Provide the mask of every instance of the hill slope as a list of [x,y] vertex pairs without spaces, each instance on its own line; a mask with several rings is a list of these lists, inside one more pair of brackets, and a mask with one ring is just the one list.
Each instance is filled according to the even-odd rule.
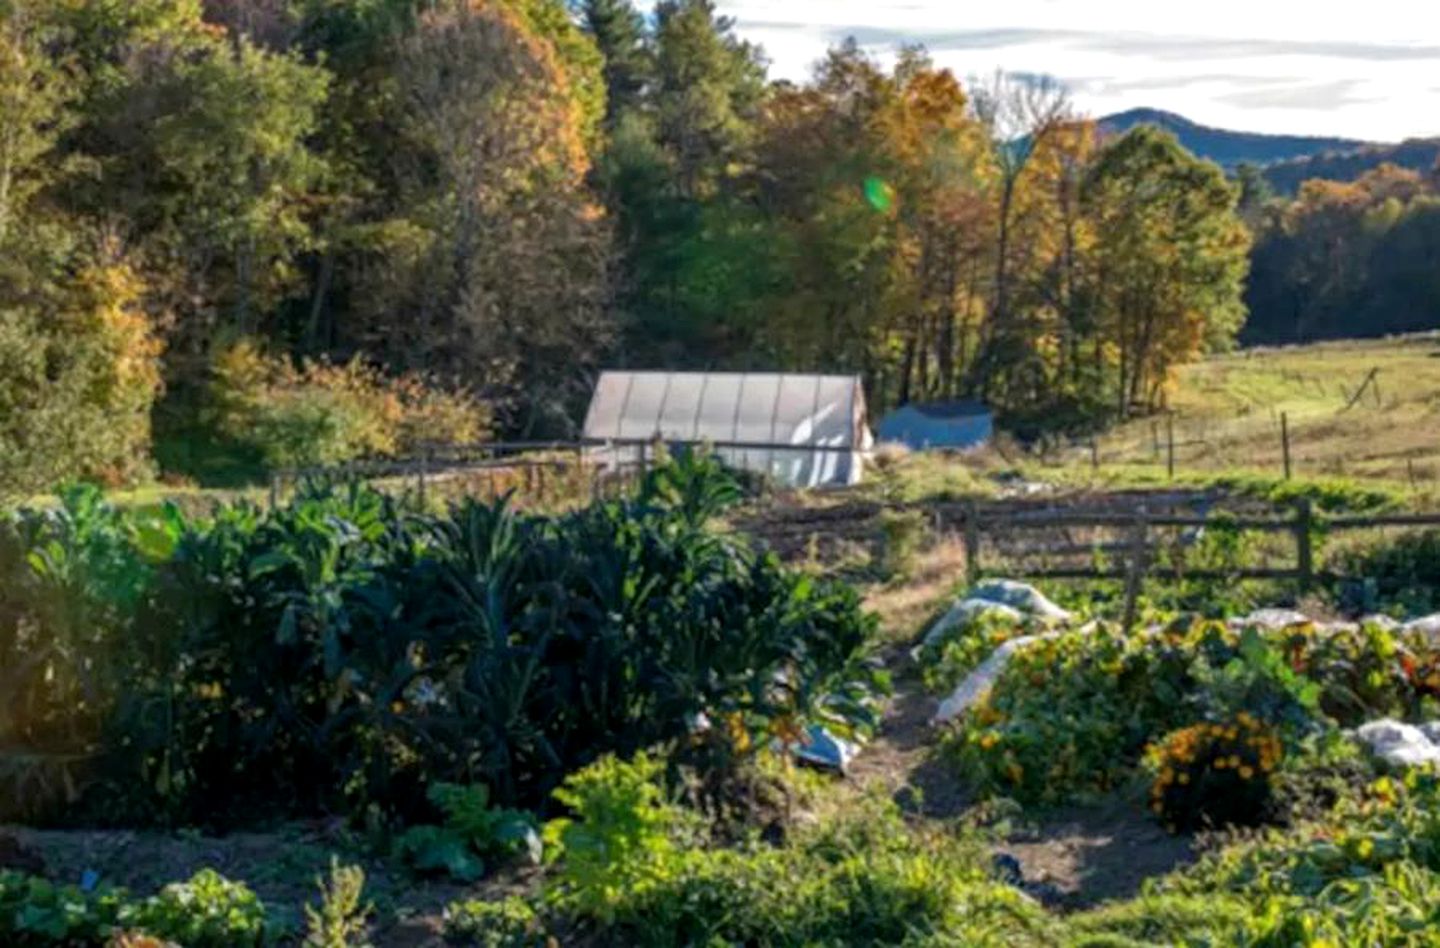
[[1297,192],[1301,183],[1312,178],[1321,178],[1343,181],[1352,181],[1383,163],[1388,163],[1416,171],[1427,172],[1440,166],[1440,138],[1410,139],[1395,145],[1375,145],[1344,153],[1326,153],[1278,162],[1264,167],[1264,175],[1277,192],[1291,194]]
[[1327,137],[1278,135],[1222,129],[1201,125],[1177,114],[1161,110],[1141,108],[1106,116],[1097,121],[1103,131],[1119,134],[1141,124],[1155,125],[1172,132],[1186,148],[1229,169],[1243,162],[1262,165],[1336,152],[1353,152],[1373,146],[1373,143],[1352,139]]

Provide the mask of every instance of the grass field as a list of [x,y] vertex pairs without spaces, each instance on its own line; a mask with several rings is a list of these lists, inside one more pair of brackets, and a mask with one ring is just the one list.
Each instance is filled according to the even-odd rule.
[[[1440,478],[1440,334],[1246,350],[1209,359],[1183,369],[1171,397],[1177,471],[1243,470],[1274,475],[1283,471],[1281,415],[1287,416],[1290,434],[1291,466],[1295,476],[1339,476],[1382,480],[1424,488]],[[1101,466],[1162,473],[1166,466],[1167,424],[1164,418],[1140,420],[1120,427],[1099,440]]]

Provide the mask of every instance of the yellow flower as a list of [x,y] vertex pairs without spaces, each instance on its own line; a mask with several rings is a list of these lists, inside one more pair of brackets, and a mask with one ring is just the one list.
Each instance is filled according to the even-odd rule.
[[999,741],[998,735],[993,732],[987,732],[981,737],[980,744],[983,750],[991,750]]
[[1215,760],[1214,765],[1215,769],[1222,770],[1228,766],[1228,760],[1225,758],[1219,758]]
[[1243,780],[1250,780],[1254,775],[1254,771],[1252,767],[1248,766],[1242,766],[1238,771]]
[[1240,767],[1240,758],[1236,755],[1231,755],[1228,759],[1228,765],[1231,769]]
[[1182,785],[1187,785],[1190,781],[1190,775],[1186,772],[1181,772],[1178,777],[1178,782]]
[[1011,763],[1007,769],[1007,775],[1011,782],[1017,785],[1022,782],[1024,774],[1023,768],[1018,763]]
[[1374,846],[1373,841],[1368,838],[1363,838],[1357,845],[1356,850],[1357,854],[1360,859],[1367,859],[1373,854]]
[[1151,808],[1154,812],[1158,814],[1164,811],[1163,804],[1158,801],[1152,804]]

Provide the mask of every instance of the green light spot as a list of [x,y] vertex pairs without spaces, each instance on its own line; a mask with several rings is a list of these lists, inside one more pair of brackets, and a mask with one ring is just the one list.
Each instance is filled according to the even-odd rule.
[[876,176],[869,176],[864,182],[863,189],[866,201],[875,209],[882,212],[887,212],[893,207],[895,199],[894,189],[882,179]]

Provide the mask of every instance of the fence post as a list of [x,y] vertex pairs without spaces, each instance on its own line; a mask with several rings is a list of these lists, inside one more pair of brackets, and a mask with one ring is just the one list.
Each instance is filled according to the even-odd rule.
[[972,586],[978,581],[980,574],[980,540],[978,516],[978,507],[972,500],[965,504],[963,518],[963,529],[967,584]]
[[1143,580],[1147,568],[1148,540],[1147,510],[1143,505],[1136,508],[1135,519],[1131,529],[1129,557],[1126,575],[1124,614],[1122,630],[1127,634],[1134,628],[1138,611],[1138,599],[1143,587]]
[[1174,434],[1173,413],[1167,413],[1166,418],[1167,456],[1167,476],[1169,480],[1173,480],[1175,473],[1175,447]]
[[1284,479],[1289,480],[1291,476],[1291,459],[1288,426],[1288,413],[1282,411],[1280,416],[1281,424],[1282,448]]
[[1297,553],[1297,565],[1301,590],[1306,591],[1313,585],[1313,563],[1312,532],[1313,519],[1311,503],[1308,498],[1300,498],[1297,502],[1295,530]]

